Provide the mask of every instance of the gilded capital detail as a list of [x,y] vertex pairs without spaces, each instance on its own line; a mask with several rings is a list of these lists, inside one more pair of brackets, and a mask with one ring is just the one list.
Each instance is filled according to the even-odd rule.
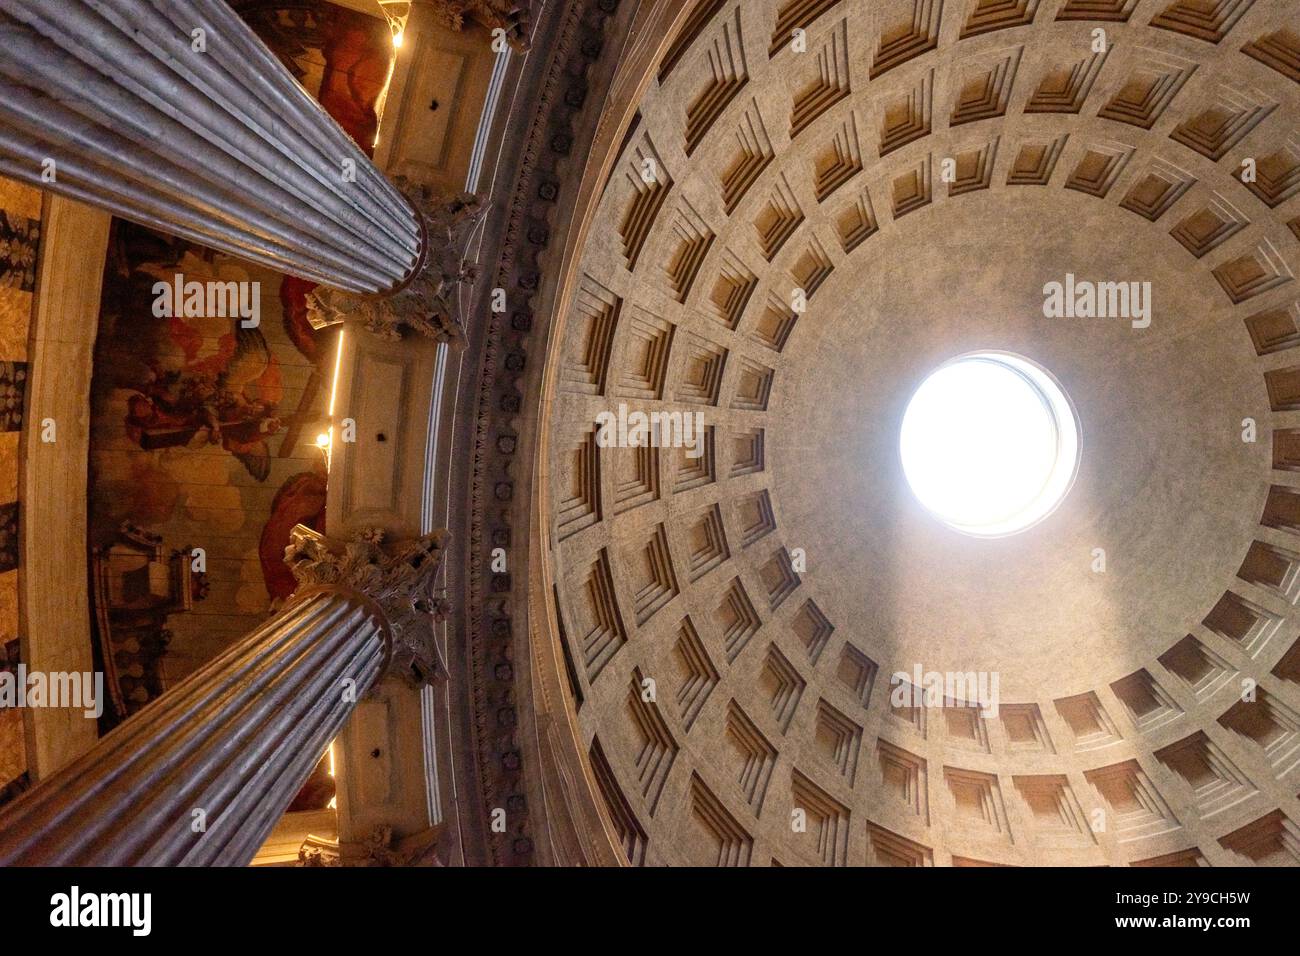
[[292,529],[284,558],[300,587],[337,586],[357,590],[379,606],[390,628],[393,642],[389,670],[419,684],[446,677],[446,668],[434,639],[433,625],[445,619],[450,609],[446,599],[435,595],[435,582],[442,564],[448,532],[440,529],[422,537],[385,546],[383,532],[375,529],[364,531],[348,542],[338,542],[300,524]]
[[345,322],[361,324],[369,331],[387,339],[400,339],[409,330],[439,341],[458,344],[466,339],[457,299],[462,283],[473,283],[477,270],[463,260],[470,233],[484,211],[479,196],[466,192],[448,195],[425,184],[415,183],[402,176],[393,180],[421,220],[424,231],[424,252],[413,276],[390,295],[362,296],[321,285],[307,296],[308,319],[318,329]]

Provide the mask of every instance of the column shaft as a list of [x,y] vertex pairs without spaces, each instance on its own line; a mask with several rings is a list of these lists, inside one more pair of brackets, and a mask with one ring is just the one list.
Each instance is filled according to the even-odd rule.
[[280,270],[356,294],[387,294],[407,283],[425,257],[423,225],[414,209],[222,0],[0,0],[0,174],[56,191],[130,219]]
[[107,735],[91,751],[0,812],[0,865],[243,865],[252,859],[362,695],[371,687],[392,654],[392,639],[379,608],[349,588],[307,590],[285,610],[174,687],[163,698]]

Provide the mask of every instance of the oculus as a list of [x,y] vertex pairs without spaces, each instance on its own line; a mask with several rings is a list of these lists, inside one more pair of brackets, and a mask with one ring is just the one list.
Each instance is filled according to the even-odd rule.
[[928,512],[956,531],[978,537],[1002,537],[1023,531],[1050,515],[1070,490],[1079,466],[1080,428],[1073,404],[1053,376],[1031,360],[1007,352],[972,352],[953,358],[929,374],[909,400],[901,425],[900,452],[904,474],[914,496]]

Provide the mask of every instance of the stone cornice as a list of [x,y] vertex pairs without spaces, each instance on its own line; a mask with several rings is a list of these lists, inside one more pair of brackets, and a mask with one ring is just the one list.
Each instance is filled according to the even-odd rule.
[[486,560],[492,547],[506,547],[521,565],[527,529],[516,517],[517,508],[526,508],[526,496],[517,495],[523,381],[529,348],[544,348],[547,329],[536,312],[542,280],[540,257],[546,252],[570,157],[583,155],[584,144],[577,141],[579,124],[588,101],[587,73],[609,46],[605,32],[618,7],[618,0],[590,0],[562,6],[530,110],[518,110],[504,121],[517,123],[521,112],[530,117],[519,151],[519,171],[507,199],[500,252],[487,270],[489,285],[506,289],[510,308],[505,314],[488,313],[475,392],[476,416],[473,424],[465,620],[470,660],[475,745],[482,808],[507,810],[507,833],[489,835],[490,862],[500,865],[528,865],[538,860],[528,794],[535,794],[525,776],[524,757],[536,745],[521,743],[519,701],[530,693],[525,661],[528,653],[526,572],[517,566],[510,575],[492,574]]

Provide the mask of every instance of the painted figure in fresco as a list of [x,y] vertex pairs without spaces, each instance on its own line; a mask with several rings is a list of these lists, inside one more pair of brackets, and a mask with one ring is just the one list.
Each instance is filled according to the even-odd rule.
[[[244,634],[272,603],[284,601],[297,585],[283,558],[290,531],[298,522],[323,531],[327,477],[324,457],[313,442],[328,426],[327,399],[335,363],[337,332],[317,333],[307,318],[306,297],[315,283],[265,270],[123,220],[114,220],[96,345],[91,466],[93,540],[108,540],[125,518],[189,540],[197,534],[208,545],[213,586],[205,605],[204,623]],[[372,153],[379,121],[376,106],[387,84],[395,49],[388,21],[321,0],[232,0],[231,4],[365,153]],[[177,275],[198,282],[260,281],[262,325],[244,332],[230,319],[155,313],[155,283],[175,283]],[[177,636],[168,653],[197,664],[211,643],[194,642],[199,627],[180,615],[172,619]],[[322,805],[315,790],[309,805]]]
[[[218,444],[240,461],[252,477],[260,482],[269,478],[271,457],[267,441],[284,427],[276,412],[282,392],[278,367],[260,330],[241,328],[235,320],[230,333],[220,339],[216,353],[179,369],[162,369],[152,362],[147,380],[135,386],[136,394],[129,399],[126,421],[128,435],[144,450],[188,446],[202,433],[209,444]],[[172,319],[172,334],[183,347],[186,330],[185,319]]]

